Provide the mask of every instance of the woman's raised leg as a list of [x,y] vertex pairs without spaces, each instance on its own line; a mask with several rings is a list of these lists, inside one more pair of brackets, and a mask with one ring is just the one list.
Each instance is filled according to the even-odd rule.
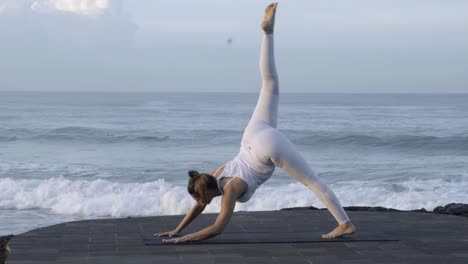
[[256,121],[262,121],[273,127],[277,126],[279,94],[279,84],[278,75],[276,69],[274,54],[274,38],[273,36],[275,15],[276,11],[277,3],[273,3],[266,7],[264,20],[261,25],[265,33],[263,37],[260,55],[260,69],[262,80],[262,86],[257,104],[251,118],[249,124]]

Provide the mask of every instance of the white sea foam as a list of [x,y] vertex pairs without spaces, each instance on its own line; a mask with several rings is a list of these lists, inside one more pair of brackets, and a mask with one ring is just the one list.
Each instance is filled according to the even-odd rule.
[[[47,209],[59,214],[93,217],[108,216],[115,217],[183,214],[187,212],[194,202],[187,192],[185,186],[176,186],[161,180],[143,183],[118,183],[100,179],[92,181],[66,179],[61,177],[44,180],[33,180],[29,179],[15,180],[11,178],[0,178],[0,209]],[[439,205],[444,205],[451,202],[460,202],[467,203],[468,174],[454,181],[436,180],[412,180],[396,184],[376,181],[355,181],[341,182],[330,186],[338,195],[344,206],[356,205],[365,206],[382,206],[405,210],[423,208],[430,210]],[[306,188],[298,183],[290,183],[283,186],[262,186],[248,203],[242,204],[238,203],[235,209],[248,211],[265,210],[275,210],[288,207],[309,206],[323,207],[316,197]],[[218,212],[220,208],[220,201],[218,197],[207,207],[206,212]]]

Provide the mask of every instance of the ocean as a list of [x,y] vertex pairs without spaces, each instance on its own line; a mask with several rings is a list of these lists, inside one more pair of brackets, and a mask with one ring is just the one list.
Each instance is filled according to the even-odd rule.
[[[241,137],[257,99],[257,93],[78,93],[0,92],[0,224],[0,235],[17,234],[36,228],[66,221],[99,218],[167,215],[187,213],[194,202],[186,190],[187,171],[191,169],[208,172],[225,163],[237,155]],[[344,206],[382,206],[405,210],[423,208],[429,209],[452,202],[468,203],[468,94],[281,94],[278,128],[294,142],[321,178],[335,191]],[[272,178],[260,187],[249,202],[236,205],[236,211],[273,210],[289,207],[310,206],[323,207],[313,193],[277,168]],[[218,197],[207,207],[206,212],[218,212],[221,205]]]

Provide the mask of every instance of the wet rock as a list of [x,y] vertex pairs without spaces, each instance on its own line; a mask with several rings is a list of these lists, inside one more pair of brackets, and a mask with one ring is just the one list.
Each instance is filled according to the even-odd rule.
[[451,203],[444,206],[439,206],[435,208],[434,209],[433,211],[434,213],[445,214],[457,215],[464,216],[468,217],[468,204],[458,203]]
[[417,212],[426,213],[431,212],[425,209],[426,208],[423,208],[419,209],[409,210],[412,212]]
[[[348,206],[343,208],[347,211],[357,211],[364,212],[362,211],[375,212],[413,212],[428,213],[432,213],[429,211],[424,208],[417,209],[411,210],[400,210],[392,208],[388,208],[380,206],[373,207],[369,206]],[[468,204],[456,203],[451,203],[444,206],[438,206],[432,211],[433,213],[446,214],[465,216],[468,217]],[[285,211],[292,210],[327,210],[324,208],[318,208],[311,206],[306,207],[298,207],[286,208],[280,209]]]
[[310,206],[306,207],[296,207],[284,208],[280,209],[280,211],[284,211],[297,210],[321,210],[318,208],[313,206]]
[[345,210],[350,211],[364,211],[383,212],[397,212],[402,210],[399,210],[391,208],[387,208],[379,206],[375,207],[363,206],[347,206],[349,207],[344,207]]
[[0,237],[0,264],[4,264],[8,255],[10,252],[8,245],[9,240],[14,236],[12,235],[8,235],[10,236],[6,236]]

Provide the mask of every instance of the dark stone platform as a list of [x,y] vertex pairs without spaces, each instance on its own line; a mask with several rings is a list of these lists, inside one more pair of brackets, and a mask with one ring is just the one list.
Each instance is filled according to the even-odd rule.
[[[359,235],[398,238],[398,241],[358,241],[295,243],[221,244],[168,245],[158,246],[144,246],[142,239],[143,235],[173,229],[184,216],[170,216],[112,219],[89,220],[65,223],[37,229],[15,236],[10,242],[11,252],[6,263],[14,264],[25,263],[35,264],[56,263],[104,263],[108,264],[127,263],[137,264],[142,263],[186,264],[191,263],[271,263],[279,264],[309,263],[468,263],[468,217],[420,212],[397,212],[349,210],[349,215],[358,229]],[[263,212],[236,212],[225,232],[325,232],[331,230],[336,223],[326,210],[303,210],[295,209]],[[202,214],[185,232],[194,231],[213,223],[218,214]]]

